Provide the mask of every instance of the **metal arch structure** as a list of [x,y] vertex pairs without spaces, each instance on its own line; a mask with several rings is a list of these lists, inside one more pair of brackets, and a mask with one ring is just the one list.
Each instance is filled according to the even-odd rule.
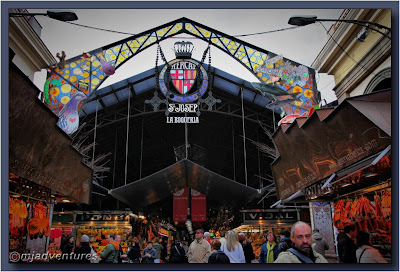
[[[123,121],[127,119],[127,100],[123,100],[124,105],[119,104],[116,108],[111,109],[105,105],[101,98],[114,94],[116,99],[118,100],[116,93],[128,87],[131,93],[130,113],[130,118],[134,119],[136,117],[152,114],[165,113],[166,108],[163,105],[159,110],[155,111],[152,107],[144,103],[144,98],[140,99],[135,99],[136,97],[135,91],[133,86],[141,82],[154,78],[154,73],[137,81],[123,85],[109,92],[99,95],[95,94],[87,100],[87,104],[96,100],[101,106],[102,110],[97,113],[98,123],[97,128],[100,129],[112,124]],[[217,91],[216,87],[212,85],[212,89],[215,90],[213,94],[216,98],[222,98],[222,102],[214,106],[213,110],[209,110],[207,105],[204,103],[200,103],[200,112],[209,112],[221,114],[238,118],[242,118],[242,108],[240,102],[228,97],[221,97]],[[260,124],[273,130],[275,125],[271,123],[272,117],[262,112],[246,107],[244,111],[244,120]],[[89,114],[83,118],[82,123],[85,123],[82,133],[86,131],[92,131],[95,125],[95,114]],[[220,75],[218,75],[214,72],[211,72],[212,77],[217,77],[224,80],[230,80]],[[146,92],[147,93],[152,93],[157,89],[155,88]],[[247,88],[242,87],[242,90]]]
[[50,101],[48,105],[53,112],[58,113],[71,99],[74,94],[80,91],[86,94],[89,99],[111,72],[120,67],[133,57],[151,46],[171,37],[181,34],[188,34],[205,41],[221,50],[236,60],[249,70],[262,83],[273,83],[274,72],[281,71],[283,80],[279,87],[288,92],[288,96],[291,92],[301,93],[299,104],[283,107],[287,114],[303,114],[315,105],[319,103],[320,97],[316,87],[315,76],[315,70],[285,58],[281,58],[275,54],[186,18],[181,18],[171,22],[122,40],[91,51],[87,54],[69,59],[62,65],[57,64],[49,74],[48,81],[55,87],[49,90]]

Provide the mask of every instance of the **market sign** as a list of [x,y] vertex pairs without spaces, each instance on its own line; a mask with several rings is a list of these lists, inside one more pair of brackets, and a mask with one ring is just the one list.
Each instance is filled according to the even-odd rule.
[[330,176],[334,173],[359,161],[380,152],[391,144],[390,129],[391,101],[375,101],[370,94],[367,98],[358,97],[347,99],[335,109],[324,109],[318,110],[305,121],[301,122],[296,121],[288,127],[282,127],[272,136],[280,155],[271,165],[279,198],[283,199],[321,180]]
[[297,222],[300,218],[298,212],[295,210],[267,209],[269,210],[248,210],[242,211],[243,213],[244,224],[259,223],[265,224],[288,223],[293,223]]
[[76,221],[77,223],[88,222],[105,222],[114,221],[112,222],[121,221],[126,221],[130,220],[126,217],[129,216],[129,213],[104,213],[100,212],[98,213],[87,213],[77,214],[76,217]]

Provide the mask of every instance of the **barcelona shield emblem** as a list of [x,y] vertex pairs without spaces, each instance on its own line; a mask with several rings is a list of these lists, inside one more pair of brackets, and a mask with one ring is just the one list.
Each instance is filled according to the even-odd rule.
[[171,69],[170,74],[173,84],[177,90],[180,94],[184,94],[188,93],[194,84],[196,79],[197,71],[193,69]]

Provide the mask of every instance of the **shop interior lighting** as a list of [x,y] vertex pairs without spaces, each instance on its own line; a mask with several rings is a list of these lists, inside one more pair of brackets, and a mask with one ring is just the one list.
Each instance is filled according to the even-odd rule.
[[62,201],[66,203],[72,202],[71,201],[67,199],[63,199]]

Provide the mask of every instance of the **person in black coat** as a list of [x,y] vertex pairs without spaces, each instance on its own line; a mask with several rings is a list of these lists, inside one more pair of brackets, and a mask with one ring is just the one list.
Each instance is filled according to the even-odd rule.
[[81,239],[80,246],[75,249],[74,254],[78,254],[80,255],[76,257],[80,260],[75,260],[79,263],[90,263],[90,259],[87,258],[87,254],[90,254],[91,252],[91,247],[89,243],[89,237],[86,235],[82,235]]
[[239,239],[240,244],[242,245],[245,257],[246,263],[251,263],[251,261],[255,259],[255,255],[251,244],[250,241],[247,240],[245,235],[244,233],[240,233],[238,237]]
[[[74,237],[71,235],[67,235],[62,242],[62,243],[60,248],[63,256],[61,260],[61,262],[72,262],[71,257],[72,257],[71,254],[73,250],[74,246]],[[66,256],[67,255],[69,256]]]
[[125,255],[121,255],[122,259],[123,258],[129,257],[130,261],[131,261],[134,263],[140,263],[141,251],[138,240],[135,236],[132,241],[132,245],[130,247],[128,251]]
[[290,238],[290,232],[287,230],[281,230],[280,235],[280,242],[278,245],[278,256],[279,254],[279,253],[284,252],[288,249],[293,247],[293,244]]
[[185,251],[181,244],[179,240],[176,240],[175,243],[173,243],[171,247],[170,262],[173,263],[184,263],[186,262]]
[[343,233],[339,233],[337,238],[338,242],[338,252],[339,258],[341,263],[357,263],[357,259],[356,256],[357,246],[354,241],[357,235],[357,231],[354,225],[348,225],[350,226],[345,226],[344,231]]
[[208,263],[213,263],[211,264],[218,263],[230,263],[230,259],[229,258],[224,252],[220,250],[221,246],[221,242],[218,240],[216,239],[212,241],[212,244],[213,252],[210,256],[208,260]]

